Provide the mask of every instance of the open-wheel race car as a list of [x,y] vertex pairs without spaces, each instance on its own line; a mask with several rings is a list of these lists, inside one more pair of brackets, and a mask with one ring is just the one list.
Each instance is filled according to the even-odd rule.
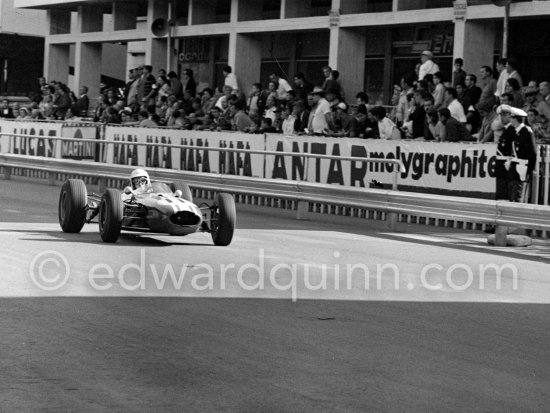
[[113,243],[117,241],[122,230],[135,232],[168,234],[181,236],[199,232],[210,232],[215,245],[228,246],[232,239],[236,222],[236,209],[233,197],[226,193],[218,193],[213,205],[203,204],[199,206],[193,203],[192,193],[188,185],[178,182],[167,184],[160,182],[148,181],[144,189],[137,187],[127,187],[122,191],[114,189],[108,189],[101,195],[93,193],[88,195],[84,181],[77,179],[68,179],[61,188],[58,208],[59,222],[63,231],[67,233],[79,233],[86,223],[99,223],[99,231],[103,241]]

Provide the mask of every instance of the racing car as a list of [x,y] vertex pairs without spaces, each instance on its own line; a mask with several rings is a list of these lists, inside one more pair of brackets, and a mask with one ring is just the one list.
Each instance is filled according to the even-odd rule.
[[199,232],[209,232],[215,245],[226,246],[231,243],[236,222],[236,209],[233,197],[227,193],[218,193],[213,205],[203,204],[199,206],[193,203],[192,193],[188,185],[180,182],[167,184],[162,182],[151,181],[147,191],[139,192],[127,187],[122,191],[110,188],[101,195],[93,193],[89,196],[84,181],[77,179],[68,179],[61,187],[58,208],[59,223],[64,233],[79,233],[86,223],[99,223],[99,231],[103,241],[113,243],[117,241],[122,230],[145,233],[161,233],[181,236]]

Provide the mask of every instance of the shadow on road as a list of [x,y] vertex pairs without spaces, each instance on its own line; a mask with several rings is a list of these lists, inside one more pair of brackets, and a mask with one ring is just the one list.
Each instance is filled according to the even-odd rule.
[[167,247],[176,245],[187,246],[195,246],[214,247],[215,245],[206,243],[192,242],[186,242],[184,237],[176,236],[171,237],[164,234],[150,234],[122,233],[118,241],[110,244],[102,242],[99,233],[87,232],[76,234],[65,233],[61,231],[49,230],[26,230],[0,229],[0,233],[5,232],[26,234],[27,236],[18,239],[31,242],[52,242],[57,243],[61,242],[72,243],[81,243],[103,245],[101,244],[110,245],[113,247],[119,247],[133,245],[141,245],[163,247]]

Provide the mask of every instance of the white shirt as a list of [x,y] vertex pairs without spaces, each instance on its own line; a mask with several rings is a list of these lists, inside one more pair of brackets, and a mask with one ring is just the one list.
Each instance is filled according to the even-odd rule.
[[254,116],[258,111],[258,101],[259,97],[258,95],[254,95],[250,97],[248,102],[249,110],[249,115],[253,114]]
[[506,69],[503,69],[499,76],[498,80],[497,81],[497,85],[495,93],[495,97],[496,96],[500,98],[505,91],[506,83],[509,77],[509,75]]
[[400,122],[404,122],[408,120],[407,118],[410,107],[409,103],[407,100],[407,94],[412,93],[413,89],[411,87],[410,89],[406,91],[404,90],[400,93],[397,108],[396,115],[396,119]]
[[215,105],[217,107],[223,112],[225,110],[223,106],[223,102],[224,100],[227,101],[227,98],[224,94],[224,96],[219,97]]
[[272,120],[272,124],[275,122],[276,118],[276,114],[275,112],[277,108],[274,106],[266,110],[264,116],[266,118],[268,118]]
[[289,136],[294,134],[294,127],[296,119],[295,115],[290,115],[283,121],[282,126],[282,132],[284,136]]
[[330,103],[325,99],[321,98],[318,103],[312,115],[311,126],[313,133],[323,133],[324,129],[328,129],[328,125],[325,114],[331,113]]
[[378,122],[378,124],[380,139],[394,139],[398,138],[396,132],[394,135],[394,128],[397,128],[396,127],[395,123],[385,116],[381,121]]
[[457,120],[462,123],[466,123],[467,120],[464,111],[464,109],[461,103],[456,99],[452,100],[447,107],[447,108],[450,112],[451,116]]
[[292,90],[293,90],[287,80],[280,78],[279,79],[278,83],[277,96],[279,100],[284,100],[288,99],[288,92]]
[[434,108],[437,109],[443,107],[445,98],[445,86],[441,83],[439,83],[436,87],[433,93],[434,103]]
[[139,77],[138,79],[134,80],[132,84],[130,86],[127,98],[128,100],[128,104],[135,103],[136,99],[136,96],[138,92],[138,88],[140,81]]
[[429,59],[420,66],[419,71],[419,81],[424,79],[423,78],[428,74],[434,74],[440,71],[438,65],[431,60]]
[[229,86],[234,90],[232,91],[236,91],[240,88],[238,88],[238,84],[236,76],[234,73],[228,73],[225,78],[224,82],[224,86]]

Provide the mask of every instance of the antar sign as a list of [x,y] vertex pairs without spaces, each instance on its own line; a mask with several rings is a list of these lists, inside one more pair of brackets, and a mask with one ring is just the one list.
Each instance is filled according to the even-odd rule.
[[[361,158],[390,159],[400,160],[404,168],[400,174],[400,185],[430,188],[437,188],[470,192],[493,192],[496,155],[496,148],[486,145],[482,147],[448,143],[439,143],[392,141],[349,139],[345,140],[309,137],[296,137],[288,138],[277,135],[267,135],[267,150],[279,152],[294,152],[297,156],[286,156],[280,155],[266,156],[266,167],[270,178],[301,180],[330,184],[364,187],[371,181],[390,182],[395,165],[361,161]],[[311,154],[356,157],[358,161],[349,161],[307,158],[299,154]]]

